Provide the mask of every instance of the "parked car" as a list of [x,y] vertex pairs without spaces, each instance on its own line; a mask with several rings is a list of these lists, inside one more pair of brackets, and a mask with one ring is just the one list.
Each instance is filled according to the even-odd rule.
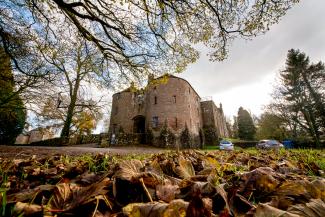
[[276,140],[260,140],[256,146],[256,148],[265,149],[274,149],[283,148],[284,146],[283,144]]
[[220,150],[234,150],[234,146],[230,141],[226,140],[221,140],[219,146]]

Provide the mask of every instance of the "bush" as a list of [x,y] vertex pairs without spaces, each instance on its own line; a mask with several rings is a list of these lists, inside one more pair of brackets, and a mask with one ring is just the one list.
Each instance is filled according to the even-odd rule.
[[188,129],[187,125],[186,125],[184,130],[181,133],[180,138],[181,148],[192,148],[193,141]]
[[205,127],[204,125],[203,130],[205,141],[205,145],[210,146],[218,145],[219,138],[217,130],[214,126],[210,125],[206,126]]
[[62,138],[51,138],[53,139],[44,140],[30,143],[29,145],[32,146],[51,146],[53,147],[58,146],[62,146],[66,145],[64,139]]
[[153,143],[154,137],[153,133],[151,129],[148,129],[146,133],[146,143],[150,145],[154,144]]
[[170,147],[175,146],[176,137],[175,136],[168,128],[167,125],[167,123],[165,123],[162,129],[158,138],[159,142],[159,146],[162,147]]

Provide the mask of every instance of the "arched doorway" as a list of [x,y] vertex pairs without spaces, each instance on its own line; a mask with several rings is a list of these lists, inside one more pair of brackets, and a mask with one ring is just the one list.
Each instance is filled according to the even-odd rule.
[[146,136],[145,121],[145,117],[141,115],[140,115],[133,117],[133,133],[137,134],[139,141],[141,144],[145,144],[146,142]]

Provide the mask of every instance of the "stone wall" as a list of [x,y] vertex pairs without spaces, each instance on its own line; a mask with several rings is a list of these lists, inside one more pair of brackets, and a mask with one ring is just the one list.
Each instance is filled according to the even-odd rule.
[[[159,131],[166,121],[168,127],[177,135],[179,135],[185,127],[186,124],[191,134],[198,135],[202,120],[201,119],[200,97],[191,86],[188,82],[183,79],[175,77],[168,77],[168,80],[157,85],[149,86],[146,96],[146,128],[155,131]],[[158,117],[158,127],[155,127],[153,121],[153,117]]]
[[[110,135],[115,134],[115,137],[119,132],[121,128],[125,134],[130,134],[135,133],[136,120],[140,117],[144,123],[146,133],[150,129],[154,138],[159,137],[165,123],[168,129],[174,134],[176,138],[179,138],[183,130],[187,127],[192,138],[194,147],[198,147],[202,142],[202,137],[199,132],[202,131],[203,125],[210,122],[220,129],[220,135],[226,135],[226,127],[222,109],[220,110],[216,107],[212,101],[207,103],[201,103],[201,98],[187,81],[175,76],[169,75],[154,79],[150,79],[146,88],[137,91],[133,86],[123,91],[113,95],[112,107],[109,132]],[[208,112],[203,113],[202,108],[208,109]]]
[[204,125],[209,126],[214,126],[217,130],[219,136],[222,137],[228,137],[228,134],[226,125],[226,121],[223,113],[222,106],[221,106],[218,108],[211,99],[210,101],[205,101],[201,102],[202,114],[203,121]]

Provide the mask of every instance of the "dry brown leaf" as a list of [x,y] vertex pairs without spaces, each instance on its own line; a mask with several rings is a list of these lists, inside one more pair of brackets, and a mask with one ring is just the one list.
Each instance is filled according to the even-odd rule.
[[320,199],[312,199],[309,203],[303,204],[299,204],[292,206],[288,209],[288,212],[298,215],[302,217],[324,217],[325,215],[325,203]]
[[33,189],[28,189],[23,191],[8,195],[7,198],[7,203],[20,202],[29,202],[38,194],[44,191],[51,191],[56,187],[53,185],[40,185]]
[[114,175],[115,178],[118,178],[126,180],[131,181],[143,171],[141,170],[144,166],[140,160],[133,160],[135,159],[128,161],[124,161],[119,164],[119,168],[120,168]]
[[169,203],[171,201],[175,199],[175,195],[180,193],[179,186],[177,185],[165,184],[167,185],[157,185],[156,188],[156,194],[158,198],[159,199],[165,202]]
[[193,176],[195,176],[195,171],[192,164],[189,160],[186,160],[181,154],[179,157],[179,166],[177,167],[176,168],[175,172],[181,177],[185,179],[185,178],[189,178]]
[[23,214],[23,216],[34,216],[38,214],[39,216],[42,212],[42,207],[39,205],[25,203],[19,202],[17,202],[14,207],[13,209],[13,213],[17,214],[17,216]]
[[53,195],[49,203],[49,211],[61,212],[71,210],[77,207],[95,200],[95,197],[99,195],[105,195],[108,191],[106,188],[110,182],[110,181],[107,177],[101,181],[86,187],[80,187],[65,183],[57,185]]
[[160,217],[185,217],[186,213],[186,210],[188,206],[188,202],[183,201],[178,199],[179,200],[174,200],[169,203],[170,204],[158,202],[148,203],[136,203],[130,204],[124,207],[123,209],[123,213],[129,217],[149,217],[153,216]]
[[289,213],[285,211],[278,209],[267,204],[262,204],[262,203],[258,205],[255,211],[254,217],[300,217],[300,216],[295,214]]
[[242,187],[244,191],[246,190],[250,191],[255,190],[259,193],[265,193],[263,194],[269,193],[275,190],[279,185],[283,179],[281,175],[276,173],[272,168],[266,167],[260,167],[258,168],[253,170],[249,172],[242,174],[241,178],[245,181],[245,182]]

